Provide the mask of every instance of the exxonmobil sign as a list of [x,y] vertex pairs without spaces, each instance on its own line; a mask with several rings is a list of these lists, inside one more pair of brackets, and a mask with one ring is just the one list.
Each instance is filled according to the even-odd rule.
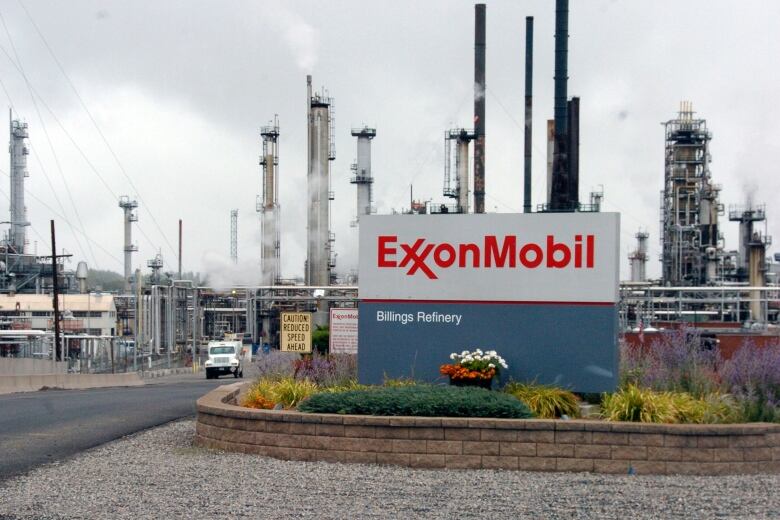
[[360,225],[360,298],[364,300],[385,300],[533,302],[615,304],[618,294],[618,272],[619,216],[613,213],[562,213],[554,214],[411,215],[365,216]]

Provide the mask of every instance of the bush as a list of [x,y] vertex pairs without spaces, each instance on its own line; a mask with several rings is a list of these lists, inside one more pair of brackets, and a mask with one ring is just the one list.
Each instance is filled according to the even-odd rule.
[[308,379],[323,387],[345,385],[356,379],[357,371],[357,363],[356,356],[352,354],[334,354],[325,356],[315,353],[296,360],[293,363],[293,377],[296,379]]
[[525,403],[536,416],[542,418],[556,418],[566,415],[570,417],[579,417],[580,413],[579,404],[579,399],[571,392],[555,387],[545,385],[510,382],[502,390]]
[[253,356],[253,364],[256,368],[259,374],[260,379],[279,380],[286,377],[293,377],[294,373],[293,368],[293,364],[295,360],[300,359],[300,355],[292,352],[282,352],[278,350],[273,350],[266,354],[259,352]]
[[379,387],[363,390],[357,390],[335,393],[320,393],[312,396],[300,404],[298,408],[301,412],[391,416],[469,417],[526,418],[533,416],[527,406],[509,395],[478,388],[423,385],[413,386]]
[[729,391],[733,393],[742,406],[746,421],[780,421],[780,409],[776,401],[780,394],[780,345],[776,344],[759,347],[752,341],[747,341],[734,354],[730,359],[724,362],[722,373],[723,380]]
[[357,377],[357,362],[355,354],[347,354],[322,355],[315,353],[303,357],[299,354],[288,352],[273,351],[267,354],[256,354],[254,363],[261,379],[276,380],[291,378],[302,380],[308,379],[323,387],[344,385]]
[[312,333],[312,347],[314,351],[322,355],[328,354],[329,350],[329,326],[318,326]]
[[631,346],[625,343],[621,345],[621,388],[629,384],[660,391],[686,392],[698,397],[723,390],[718,373],[723,362],[717,348],[706,348],[697,329],[691,328],[665,331],[649,346]]
[[252,408],[272,408],[277,404],[281,404],[286,408],[293,408],[304,399],[315,393],[318,389],[316,384],[308,380],[297,380],[290,377],[286,377],[278,380],[262,379],[253,385],[242,400],[240,405]]

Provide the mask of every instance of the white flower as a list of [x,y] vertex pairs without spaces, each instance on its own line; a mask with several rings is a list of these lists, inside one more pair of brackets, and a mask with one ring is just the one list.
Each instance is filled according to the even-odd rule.
[[482,354],[483,353],[481,349],[477,349],[474,351],[478,354]]
[[457,355],[458,354],[453,353],[450,355],[450,359],[452,360],[456,359]]
[[502,360],[501,364],[504,369],[507,369],[508,367],[508,365],[504,362]]
[[487,366],[490,368],[495,368],[495,364],[491,363]]
[[461,356],[467,356],[469,353],[469,351],[465,350],[463,352],[462,350]]

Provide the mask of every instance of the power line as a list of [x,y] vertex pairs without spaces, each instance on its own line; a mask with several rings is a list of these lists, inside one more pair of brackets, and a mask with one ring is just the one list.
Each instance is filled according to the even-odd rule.
[[[417,165],[414,169],[414,174],[409,181],[410,184],[413,184],[417,177],[422,172],[423,168],[427,166],[438,151],[437,147],[432,147],[428,149],[428,154],[420,159],[417,163]],[[461,100],[457,105],[457,107],[451,116],[445,118],[449,121],[453,119],[458,113],[466,101],[469,97],[469,92],[466,92]],[[405,195],[399,197],[394,200],[402,201]]]
[[28,18],[50,54],[52,58],[70,86],[79,102],[121,171],[129,183],[136,195],[148,212],[153,222],[166,243],[177,259],[177,253],[151,211],[151,207],[146,202],[128,174],[117,155],[105,136],[83,100],[76,87],[66,72],[34,20],[22,1],[18,0],[19,4],[25,12]]
[[[25,187],[25,193],[37,201],[47,209],[55,216],[59,218],[69,225],[70,225],[67,218],[59,213],[40,198],[30,191],[29,188]],[[89,237],[89,235],[84,234],[85,239],[93,243],[102,251],[107,255],[116,261],[119,265],[123,265],[123,260],[120,259],[106,249],[97,241]],[[38,236],[45,244],[47,239],[43,238],[40,233],[39,234],[31,224],[31,226]],[[6,172],[0,168],[0,174],[10,177],[9,173]],[[10,202],[10,196],[0,189],[0,192],[4,193]]]
[[[47,110],[50,116],[57,124],[62,131],[68,138],[79,153],[104,186],[114,199],[118,201],[119,197],[111,188],[105,179],[86,155],[82,148],[78,144],[75,140],[72,135],[63,124],[35,88],[30,85],[32,91],[46,110]],[[18,66],[13,60],[4,48],[0,45],[0,51],[8,58],[12,65],[16,68],[18,72],[22,73]],[[16,111],[9,95],[1,78],[0,83],[8,98],[12,109]]]
[[[19,56],[10,33],[5,22],[2,12],[0,12],[0,20],[7,36],[12,50],[16,59],[16,62],[27,87],[42,129],[54,159],[57,168],[64,184],[75,214],[83,232],[85,227],[79,213],[63,171],[57,154],[52,142],[36,101],[28,78],[24,71],[21,60]],[[47,174],[45,173],[48,182],[59,204],[64,212],[66,212]],[[90,243],[88,241],[87,245],[97,268],[97,260]],[[83,256],[87,256],[80,242],[76,237],[76,242]],[[42,163],[36,153],[37,160],[44,171]],[[72,230],[73,226],[69,224]]]

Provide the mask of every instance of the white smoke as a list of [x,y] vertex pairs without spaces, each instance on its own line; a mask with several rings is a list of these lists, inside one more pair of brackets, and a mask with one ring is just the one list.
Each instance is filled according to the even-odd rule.
[[252,286],[259,285],[260,273],[260,267],[258,258],[250,258],[242,259],[240,256],[238,262],[234,264],[229,256],[224,255],[212,250],[209,250],[203,253],[202,262],[208,278],[208,285],[214,289],[223,290],[232,288],[238,286]]
[[742,184],[742,189],[745,199],[746,209],[752,208],[755,202],[755,196],[758,191],[758,184],[753,180],[744,180]]
[[474,94],[475,100],[480,100],[484,99],[485,95],[485,86],[478,83],[474,83]]
[[297,65],[302,71],[310,72],[318,60],[319,36],[319,31],[298,14],[284,7],[278,6],[273,12],[271,18],[276,29],[280,32],[283,39],[287,44],[294,56]]

